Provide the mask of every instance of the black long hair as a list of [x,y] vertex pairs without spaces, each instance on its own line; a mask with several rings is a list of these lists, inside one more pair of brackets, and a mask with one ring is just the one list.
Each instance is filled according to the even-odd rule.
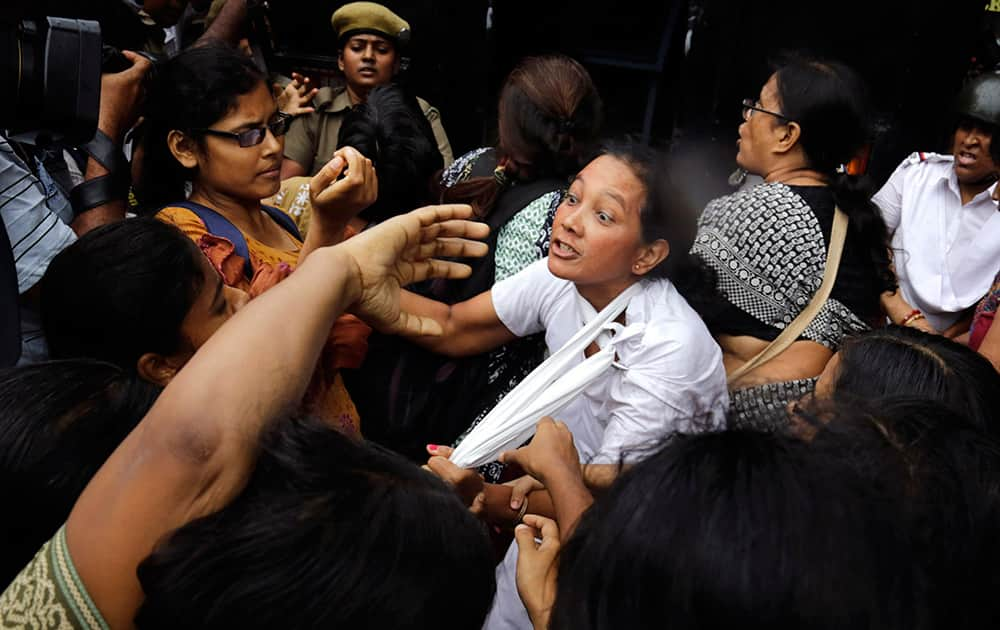
[[148,411],[158,396],[160,388],[139,379],[136,375],[105,362],[80,359],[48,362],[0,371],[0,503],[9,507],[0,523],[0,585],[7,585],[67,519],[73,505],[94,474]]
[[[917,594],[928,621],[913,627],[972,629],[995,627],[1000,619],[1000,606],[995,598],[1000,582],[996,567],[1000,560],[1000,542],[995,534],[1000,526],[1000,443],[974,424],[952,406],[915,394],[871,401],[855,400],[848,404],[854,413],[829,413],[825,400],[805,404],[805,413],[824,417],[814,424],[820,429],[811,442],[820,449],[832,446],[840,450],[845,461],[869,481],[870,486],[882,487],[902,500],[904,508],[900,520],[906,524],[917,571]],[[834,408],[845,408],[841,401]]]
[[181,325],[202,288],[204,278],[200,260],[204,256],[192,241],[175,227],[152,218],[137,218],[102,226],[86,234],[55,257],[41,280],[41,320],[52,358],[89,358],[105,360],[131,372],[136,371],[138,359],[147,352],[169,355],[177,352],[182,342]]
[[432,627],[456,630],[481,627],[495,590],[493,555],[484,528],[468,511],[449,487],[417,466],[373,444],[355,442],[317,420],[291,418],[278,421],[263,439],[255,470],[239,497],[219,512],[187,524],[168,537],[137,570],[146,597],[136,619],[138,628],[372,628],[398,630]]
[[745,628],[841,629],[846,628],[912,629],[916,614],[909,546],[898,498],[882,492],[831,448],[823,450],[790,436],[741,431],[674,436],[660,452],[627,471],[581,520],[560,555],[557,594],[550,627],[554,630]]
[[[144,143],[141,175],[135,189],[143,213],[153,213],[163,205],[185,199],[185,184],[193,175],[174,158],[167,144],[167,135],[173,130],[188,132],[194,129],[207,128],[222,118],[235,107],[239,96],[249,93],[265,82],[265,76],[243,52],[226,44],[215,42],[204,45],[188,48],[169,60],[158,71],[147,96],[143,132]],[[194,135],[198,142],[202,141],[200,136]]]
[[431,177],[443,167],[443,159],[436,144],[432,128],[420,109],[419,102],[399,85],[392,84],[373,88],[364,102],[354,106],[345,116],[338,135],[338,147],[352,146],[373,162],[378,176],[378,194],[375,202],[358,215],[367,221],[376,223],[432,202]]
[[834,398],[849,402],[883,400],[896,397],[919,397],[946,405],[960,414],[969,422],[981,430],[996,437],[1000,437],[1000,376],[989,361],[976,352],[943,336],[926,333],[910,327],[890,326],[847,339],[840,347],[838,369],[834,379]]
[[714,288],[716,279],[714,272],[690,252],[697,233],[697,213],[673,182],[667,157],[662,151],[643,145],[632,137],[605,142],[600,153],[619,160],[628,166],[645,187],[646,193],[640,212],[640,217],[643,241],[647,244],[661,238],[669,243],[670,251],[666,259],[649,272],[649,276],[669,279],[695,310],[704,317],[708,316],[718,304]]
[[879,292],[896,288],[896,279],[890,268],[888,232],[880,212],[871,199],[873,191],[867,177],[848,174],[844,168],[871,139],[870,113],[866,89],[862,80],[851,68],[837,62],[796,58],[778,67],[775,72],[779,102],[783,115],[798,123],[801,130],[799,142],[812,168],[827,177],[835,202],[850,217],[849,231],[867,254],[866,258],[871,272],[878,282]]

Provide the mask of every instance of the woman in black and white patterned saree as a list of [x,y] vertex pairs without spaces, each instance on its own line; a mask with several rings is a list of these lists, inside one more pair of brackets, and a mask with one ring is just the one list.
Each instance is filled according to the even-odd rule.
[[880,320],[879,294],[896,286],[888,258],[886,228],[859,178],[846,174],[841,166],[852,159],[869,138],[862,82],[852,70],[838,63],[799,60],[777,69],[760,91],[759,98],[744,100],[737,161],[742,169],[764,177],[765,183],[712,201],[703,212],[693,252],[715,270],[723,306],[709,324],[723,349],[727,373],[732,374],[767,346],[807,305],[820,286],[824,272],[835,207],[840,207],[850,220],[836,283],[823,307],[801,336],[779,355],[730,383],[735,422],[758,427],[778,408],[811,392],[816,378],[846,336],[867,330]]

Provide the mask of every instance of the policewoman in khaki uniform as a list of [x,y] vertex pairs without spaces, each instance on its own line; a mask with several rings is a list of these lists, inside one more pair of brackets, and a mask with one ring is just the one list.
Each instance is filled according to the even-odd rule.
[[[327,87],[320,89],[314,100],[315,112],[296,117],[286,137],[281,178],[315,174],[331,159],[337,147],[338,133],[345,114],[350,107],[365,100],[368,91],[376,86],[391,82],[400,68],[400,48],[405,47],[410,35],[409,24],[386,7],[373,2],[354,2],[343,6],[332,15],[331,21],[338,38],[338,66],[345,78],[346,85],[338,88]],[[446,167],[453,161],[453,154],[438,111],[423,99],[418,98],[418,103],[431,126]]]

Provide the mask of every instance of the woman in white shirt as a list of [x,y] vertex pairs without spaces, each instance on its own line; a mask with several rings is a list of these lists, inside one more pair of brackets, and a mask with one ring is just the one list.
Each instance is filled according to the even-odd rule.
[[[573,431],[583,462],[614,463],[629,459],[670,432],[720,424],[728,401],[720,351],[696,311],[689,305],[672,280],[679,277],[683,284],[698,284],[704,273],[687,253],[695,233],[695,216],[679,205],[654,152],[636,145],[611,146],[577,175],[555,216],[549,255],[472,299],[450,306],[411,294],[401,296],[407,310],[438,320],[445,333],[440,336],[414,338],[420,344],[447,355],[462,356],[484,352],[519,337],[544,331],[549,352],[556,352],[594,315],[627,289],[633,294],[618,322],[626,327],[615,342],[618,365],[601,376],[558,415]],[[579,357],[580,361],[598,350],[598,340]]]
[[[615,344],[617,364],[599,377],[557,415],[573,433],[588,482],[596,485],[598,476],[608,480],[594,465],[636,461],[671,432],[721,426],[729,402],[721,353],[701,319],[674,284],[694,289],[705,273],[688,254],[695,235],[695,215],[682,209],[654,152],[640,146],[610,146],[576,176],[555,216],[549,255],[470,300],[450,306],[407,294],[401,301],[406,311],[437,319],[445,333],[439,337],[417,337],[415,341],[437,351],[457,356],[482,352],[521,336],[544,331],[549,352],[555,352],[598,312],[627,290],[632,294],[617,322],[625,327],[610,343]],[[513,580],[517,546],[512,546],[498,572],[498,594],[486,628],[531,628],[518,596]],[[599,350],[600,339],[579,356],[579,361]],[[434,457],[430,467],[442,475],[442,460]]]

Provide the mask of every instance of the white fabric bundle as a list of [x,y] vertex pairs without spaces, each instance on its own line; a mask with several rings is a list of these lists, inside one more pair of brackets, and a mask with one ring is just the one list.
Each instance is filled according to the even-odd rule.
[[[593,382],[611,368],[615,358],[615,344],[642,330],[643,324],[629,325],[627,334],[622,333],[627,329],[613,321],[627,308],[632,297],[641,291],[640,283],[635,283],[620,294],[599,313],[580,296],[580,312],[588,321],[569,341],[534,370],[513,390],[497,404],[455,449],[450,459],[456,465],[462,468],[473,468],[495,460],[503,451],[518,447],[533,435],[537,423],[543,416],[555,414],[571,402]],[[595,339],[601,349],[577,365],[573,365]]]

